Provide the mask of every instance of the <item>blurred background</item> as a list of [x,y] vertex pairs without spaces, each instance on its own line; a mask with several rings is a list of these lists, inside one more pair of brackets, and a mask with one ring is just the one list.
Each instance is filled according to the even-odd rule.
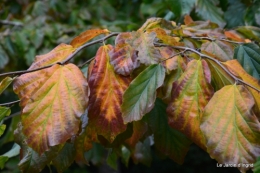
[[[194,20],[210,20],[218,24],[225,29],[231,29],[243,25],[260,26],[260,0],[84,0],[0,0],[0,73],[27,69],[34,60],[35,56],[48,52],[61,43],[68,43],[76,36],[87,29],[94,28],[106,28],[111,31],[116,32],[133,31],[138,29],[149,17],[159,17],[182,24],[183,20],[185,14],[189,14]],[[211,159],[208,154],[196,146],[192,145],[183,165],[179,165],[167,158],[162,158],[152,146],[147,163],[135,165],[131,159],[127,167],[122,159],[117,160],[115,164],[109,161],[108,150],[103,148],[100,144],[96,144],[88,154],[90,162],[90,166],[73,164],[66,172],[75,173],[81,172],[92,173],[98,172],[151,173],[166,173],[170,172],[197,173],[217,172],[222,173],[238,173],[239,171],[234,168],[216,168],[216,161]],[[7,130],[0,140],[0,155],[11,149],[13,138],[13,132],[20,117],[16,116],[17,117],[7,120]],[[79,64],[94,56],[97,50],[100,45],[94,45],[84,50],[74,59],[74,63]],[[17,165],[19,161],[19,156],[9,160],[4,169],[0,172],[7,173],[19,172]],[[11,87],[1,95],[0,102],[2,103],[17,100],[17,96],[13,94]],[[41,172],[56,172],[54,168],[46,168]],[[17,105],[12,107],[12,113],[18,112],[19,108]],[[111,44],[114,39],[110,39]]]

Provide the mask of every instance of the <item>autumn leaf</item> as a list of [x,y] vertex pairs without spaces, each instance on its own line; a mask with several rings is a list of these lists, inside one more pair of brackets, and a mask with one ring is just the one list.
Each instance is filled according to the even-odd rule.
[[173,83],[172,92],[172,99],[167,108],[168,117],[169,125],[174,128],[182,132],[186,135],[195,143],[202,148],[205,148],[204,143],[204,139],[202,134],[200,130],[200,123],[202,115],[203,110],[212,96],[214,91],[210,84],[211,80],[211,76],[209,68],[205,60],[191,60],[188,64],[186,69],[179,79]]
[[[259,81],[247,73],[244,69],[239,63],[237,60],[232,60],[224,63],[224,64],[235,76],[239,77],[244,81],[254,87],[259,89],[260,91],[260,85]],[[250,92],[251,93],[255,100],[255,104],[253,108],[254,111],[259,120],[260,120],[260,93],[254,89],[250,87],[246,86],[247,90],[248,88]]]
[[127,44],[127,41],[132,39],[133,35],[129,32],[125,32],[127,33],[122,33],[118,35],[115,41],[115,47],[109,52],[110,60],[111,65],[113,65],[115,72],[122,75],[126,76],[130,75],[135,68],[139,67],[139,61],[137,61],[137,51],[129,44]]
[[168,30],[173,30],[171,29],[175,28],[176,24],[174,21],[168,21],[162,18],[157,18],[153,17],[146,20],[146,21],[142,26],[142,27],[138,29],[138,31],[143,32],[154,29],[155,28],[160,28]]
[[260,49],[258,45],[251,43],[247,43],[249,44],[243,44],[238,46],[235,50],[234,59],[237,59],[238,61],[248,73],[257,79],[260,79]]
[[[254,104],[254,100],[252,96],[248,90],[244,87],[240,85],[229,85],[224,87],[220,90],[216,92],[206,107],[205,106],[203,117],[201,121],[202,122],[200,127],[202,131],[205,136],[206,141],[207,151],[213,159],[216,159],[219,163],[230,164],[250,164],[255,162],[257,157],[260,155],[260,124],[256,116],[252,113],[252,108]],[[238,167],[241,172],[245,172],[249,168],[243,167]]]
[[30,70],[38,68],[49,65],[59,62],[60,62],[66,59],[71,53],[75,51],[75,47],[74,49],[71,45],[69,45],[62,43],[61,44],[54,48],[53,50],[46,54],[42,55],[37,55],[34,62],[33,63],[28,70]]
[[89,112],[89,123],[92,123],[96,130],[98,134],[104,136],[109,142],[113,142],[116,136],[126,130],[126,126],[123,122],[123,120],[120,106],[122,103],[122,96],[124,92],[128,86],[130,82],[130,78],[119,75],[115,72],[113,67],[110,63],[109,51],[113,48],[111,45],[100,47],[96,54],[95,63],[91,72],[89,79],[89,84],[91,93],[90,97]]
[[22,75],[15,80],[14,85],[14,90],[18,95],[21,100],[20,105],[22,108],[22,117],[23,131],[27,139],[27,144],[40,154],[47,150],[51,147],[65,142],[74,135],[76,135],[79,129],[79,118],[84,112],[87,106],[88,100],[88,94],[89,94],[87,81],[78,67],[72,64],[68,64],[63,66],[56,64],[49,68],[39,71]]
[[7,77],[3,79],[0,84],[0,96],[6,88],[10,85],[15,78]]
[[141,120],[139,121],[137,121],[133,122],[133,132],[132,136],[125,141],[128,145],[129,146],[132,148],[136,147],[135,146],[138,142],[143,136],[148,129],[147,123]]
[[109,30],[105,29],[89,29],[91,30],[87,30],[82,33],[73,39],[70,44],[72,47],[77,48],[79,47],[90,40],[102,34],[106,34],[110,32]]
[[185,135],[178,131],[172,128],[168,125],[166,110],[166,106],[161,100],[157,99],[154,107],[146,116],[147,119],[152,130],[154,134],[154,138],[155,146],[157,149],[176,162],[180,164],[182,164],[187,153],[189,149],[190,144],[192,143]]
[[233,55],[234,53],[232,45],[226,42],[221,41],[217,40],[215,41],[210,41],[206,42],[201,45],[201,50],[203,50],[209,52],[214,55],[218,57],[218,60],[223,61],[225,61],[233,59]]
[[123,96],[123,100],[122,107],[121,105],[123,115],[124,123],[135,121],[142,119],[143,115],[147,113],[153,108],[156,97],[156,89],[160,87],[163,83],[165,76],[165,71],[164,67],[160,64],[155,64],[148,67],[135,78],[125,92]]

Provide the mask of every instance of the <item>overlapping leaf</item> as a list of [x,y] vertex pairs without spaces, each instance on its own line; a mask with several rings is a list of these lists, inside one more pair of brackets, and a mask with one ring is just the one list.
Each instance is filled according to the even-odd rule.
[[[237,60],[233,60],[225,62],[225,66],[235,75],[239,77],[244,81],[250,85],[260,90],[260,85],[259,81],[254,78],[248,74],[238,62]],[[255,104],[254,109],[255,113],[259,120],[260,120],[260,93],[256,90],[250,87],[246,86],[247,87],[254,98],[255,100]]]
[[96,56],[95,63],[91,72],[89,80],[90,89],[91,91],[89,109],[89,121],[95,127],[98,134],[104,136],[108,141],[112,142],[118,134],[126,130],[126,125],[124,125],[120,106],[122,103],[122,96],[124,92],[128,86],[130,82],[129,77],[125,77],[121,75],[115,74],[113,67],[110,63],[110,58],[108,53],[112,48],[111,44],[107,46],[103,46],[98,49]]
[[121,105],[123,115],[124,123],[135,121],[142,119],[143,115],[147,113],[153,108],[156,97],[156,89],[160,87],[163,83],[165,76],[165,71],[164,67],[160,64],[155,64],[148,67],[135,78],[125,92],[123,96],[123,102],[122,107]]
[[132,136],[125,141],[131,148],[134,148],[135,146],[138,142],[143,136],[144,134],[148,129],[147,123],[142,120],[134,122],[133,123],[133,132]]
[[154,140],[156,148],[166,155],[168,156],[176,162],[180,164],[182,164],[187,153],[189,149],[189,147],[192,142],[184,135],[180,132],[174,129],[173,129],[168,125],[166,111],[166,106],[161,100],[157,99],[154,108],[147,114],[147,118],[152,130],[154,134]]
[[260,79],[260,49],[257,45],[252,43],[248,43],[248,44],[239,45],[235,50],[234,58],[238,60],[245,70],[245,71],[257,79]]
[[211,85],[210,86],[211,76],[210,71],[206,61],[202,60],[193,60],[189,62],[186,69],[182,75],[177,81],[173,83],[172,94],[172,99],[170,103],[167,108],[168,117],[169,125],[174,128],[179,130],[188,136],[191,140],[202,148],[204,148],[204,139],[202,134],[200,130],[200,123],[203,110],[206,105],[212,96],[213,94],[213,89]]
[[44,151],[48,150],[50,146],[54,146],[63,143],[74,135],[76,135],[79,129],[79,118],[84,112],[87,106],[88,100],[88,94],[89,94],[87,82],[80,70],[74,64],[69,64],[62,66],[57,64],[49,68],[20,76],[15,80],[14,87],[14,91],[17,93],[21,100],[23,132],[27,138],[27,144],[39,153],[43,153]]
[[11,84],[14,79],[15,78],[7,77],[3,79],[0,84],[0,96],[4,90]]
[[88,41],[102,34],[106,34],[110,32],[106,29],[89,29],[91,30],[87,30],[76,37],[72,40],[70,44],[75,48],[78,48],[79,47]]
[[11,111],[9,107],[4,107],[0,106],[0,138],[4,132],[6,128],[6,125],[1,123],[3,122],[2,121],[4,118],[5,117],[9,115],[10,115]]
[[233,56],[234,52],[232,47],[229,43],[217,40],[215,41],[209,41],[202,44],[201,49],[202,50],[209,52],[214,55],[218,57],[218,60],[223,61],[225,61],[233,59]]
[[74,49],[71,45],[69,45],[62,43],[56,47],[51,51],[49,53],[42,55],[40,55],[36,56],[36,58],[34,62],[30,67],[29,70],[35,69],[41,67],[52,64],[63,61],[64,60],[73,52],[75,51],[75,47]]
[[[257,118],[253,113],[252,108],[254,104],[254,99],[246,88],[240,85],[229,85],[224,87],[220,90],[216,92],[206,107],[204,113],[201,126],[202,133],[205,135],[207,150],[211,157],[215,159],[220,163],[237,164],[241,163],[246,164],[250,164],[255,162],[257,157],[260,155],[260,124]],[[242,171],[249,169],[245,167],[238,167]]]
[[127,33],[122,33],[118,35],[115,41],[115,48],[112,49],[109,53],[109,54],[111,58],[111,66],[112,64],[116,73],[126,76],[130,74],[133,70],[139,66],[139,62],[137,60],[137,51],[129,44],[126,42],[131,40],[133,36],[130,32],[125,32]]
[[222,27],[226,24],[224,19],[223,18],[223,10],[222,12],[221,8],[217,7],[217,5],[219,2],[219,0],[209,0],[211,1],[205,0],[198,0],[197,2],[197,6],[196,11],[199,15],[202,18],[206,20],[210,20],[218,24]]

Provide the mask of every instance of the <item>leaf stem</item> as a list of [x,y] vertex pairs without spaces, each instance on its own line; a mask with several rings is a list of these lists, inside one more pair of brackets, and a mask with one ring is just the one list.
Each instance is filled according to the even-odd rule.
[[19,75],[33,72],[48,68],[49,68],[56,64],[64,65],[65,64],[73,58],[75,57],[75,55],[85,48],[92,45],[99,43],[103,43],[106,40],[114,36],[116,36],[120,33],[118,32],[114,32],[110,34],[103,38],[98,39],[91,42],[89,42],[83,45],[78,48],[64,60],[60,62],[59,62],[49,65],[34,69],[30,70],[25,70],[10,72],[0,74],[0,77],[7,76],[15,75]]
[[154,43],[155,46],[162,47],[162,46],[165,47],[171,47],[177,49],[186,50],[184,51],[189,51],[193,52],[197,54],[201,57],[203,57],[215,62],[217,64],[229,75],[236,81],[234,82],[239,82],[252,88],[259,92],[260,92],[260,89],[257,88],[253,86],[238,78],[225,67],[222,63],[222,62],[217,60],[196,50],[191,48],[179,46],[174,46],[158,43]]

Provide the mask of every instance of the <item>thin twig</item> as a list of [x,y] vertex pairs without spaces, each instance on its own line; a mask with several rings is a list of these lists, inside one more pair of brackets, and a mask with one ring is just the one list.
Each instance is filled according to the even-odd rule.
[[90,62],[94,59],[96,58],[94,57],[92,57],[92,58],[88,60],[82,64],[78,65],[79,68],[81,68]]
[[158,43],[154,43],[155,46],[164,47],[171,47],[177,49],[186,50],[184,51],[189,51],[193,52],[197,54],[201,57],[203,57],[213,61],[219,65],[222,69],[236,81],[246,85],[254,89],[259,92],[260,92],[260,89],[257,88],[249,84],[238,78],[225,67],[223,65],[221,62],[207,55],[203,54],[196,50],[191,48],[179,46],[174,46],[163,44]]
[[110,38],[119,34],[118,32],[114,32],[103,38],[87,43],[83,45],[78,48],[64,60],[60,62],[55,63],[53,64],[38,68],[30,70],[26,70],[11,72],[4,73],[0,74],[0,77],[5,76],[15,75],[19,75],[33,72],[37,71],[51,67],[56,64],[58,64],[63,65],[69,61],[78,53],[82,50],[87,47],[98,43],[102,43],[106,40]]
[[181,54],[185,53],[186,50],[184,50],[182,51],[177,53],[159,62],[161,63],[176,56]]
[[17,26],[21,26],[22,28],[23,24],[19,22],[15,22],[6,20],[0,20],[0,24],[7,25]]
[[9,103],[4,103],[0,104],[0,106],[5,106],[10,107],[15,104],[20,102],[20,100],[15,100],[17,101],[7,102]]
[[3,121],[7,121],[7,120],[17,116],[21,115],[21,111],[14,113],[4,118]]
[[219,38],[205,37],[198,37],[192,36],[194,37],[184,37],[186,38],[190,38],[198,40],[206,40],[213,41],[218,40],[227,42],[237,44],[243,44],[246,42],[240,42],[229,40],[224,38],[218,39]]
[[223,41],[236,44],[245,44],[247,42],[238,42],[226,39],[223,38],[219,40]]

